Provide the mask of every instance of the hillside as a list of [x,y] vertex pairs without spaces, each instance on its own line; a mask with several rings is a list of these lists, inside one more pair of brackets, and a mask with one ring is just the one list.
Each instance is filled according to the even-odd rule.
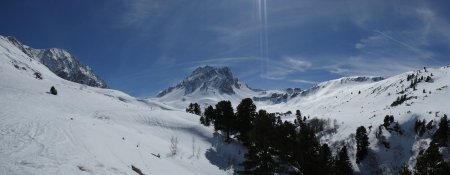
[[[416,162],[417,155],[428,147],[440,119],[450,113],[448,106],[450,77],[450,67],[432,68],[422,68],[387,78],[375,77],[346,77],[317,84],[309,89],[265,90],[258,90],[251,88],[234,76],[229,68],[200,67],[180,83],[161,92],[157,98],[145,99],[138,99],[119,91],[92,87],[63,79],[38,59],[8,38],[0,36],[0,174],[135,174],[134,166],[146,174],[229,174],[240,167],[246,148],[235,140],[228,144],[222,142],[223,138],[215,133],[213,128],[200,125],[198,116],[183,112],[189,103],[198,102],[203,107],[213,105],[222,100],[230,100],[235,108],[243,98],[250,98],[254,100],[257,107],[277,114],[285,121],[295,121],[295,110],[300,110],[309,122],[316,117],[325,121],[325,129],[317,134],[321,143],[328,143],[335,155],[340,145],[347,145],[354,170],[362,174],[396,174],[405,163],[412,170]],[[360,125],[368,129],[370,148],[369,156],[360,164],[356,164],[355,158],[356,150],[354,133]],[[417,135],[413,128],[417,120],[433,121],[423,135]],[[450,159],[448,147],[440,149],[446,160]],[[386,115],[393,116],[393,122],[383,126]],[[48,92],[53,85],[57,89],[58,95],[53,95]],[[176,154],[172,155],[173,148],[176,144]]]
[[[198,124],[198,116],[177,111],[170,107],[155,101],[137,99],[119,91],[92,87],[67,81],[59,77],[38,61],[32,58],[5,38],[0,38],[0,170],[0,174],[135,174],[131,166],[138,168],[145,174],[199,174],[226,174],[231,165],[240,159],[235,150],[242,149],[239,145],[231,144],[224,144],[213,135],[212,128],[207,128]],[[177,154],[170,155],[171,137],[177,138]],[[48,93],[52,85],[57,89],[58,95],[53,95]],[[161,157],[153,156],[152,153]]]
[[8,42],[16,47],[29,57],[32,59],[36,60],[43,64],[55,74],[63,79],[78,83],[83,84],[94,87],[107,88],[107,84],[87,66],[84,65],[70,53],[66,50],[57,48],[41,49],[36,49],[23,44],[14,37],[9,36],[5,37],[1,35],[0,37],[4,42]]
[[[221,100],[231,100],[235,108],[242,98],[253,98],[257,107],[275,113],[280,113],[282,120],[293,122],[296,117],[292,114],[297,110],[309,118],[318,118],[328,120],[328,128],[338,130],[334,133],[322,135],[320,142],[335,146],[335,150],[344,142],[350,149],[351,157],[355,171],[365,174],[388,173],[397,173],[405,163],[413,170],[418,153],[427,147],[434,130],[430,130],[424,136],[418,137],[414,131],[414,123],[418,120],[432,121],[434,129],[442,116],[450,114],[450,108],[448,108],[448,101],[450,94],[448,87],[450,83],[450,70],[449,66],[439,68],[423,68],[387,78],[377,77],[346,77],[317,84],[309,89],[299,91],[295,93],[289,93],[281,91],[252,91],[246,94],[241,93],[221,95],[190,95],[176,94],[186,101],[170,101],[170,104],[176,107],[186,107],[188,102],[200,102],[202,106],[213,105]],[[358,126],[369,128],[370,147],[372,151],[370,160],[361,165],[356,165],[354,157],[356,153],[354,134]],[[380,127],[386,115],[392,115],[402,130],[402,134],[388,132]],[[400,104],[392,105],[399,98],[406,95],[406,100]],[[271,97],[276,99],[285,98],[280,102],[272,102]],[[211,99],[207,105],[203,103],[206,98]],[[156,100],[166,103],[164,97]],[[410,86],[413,81],[417,81],[414,87]],[[389,143],[389,149],[383,144]],[[377,131],[382,136],[376,136]]]

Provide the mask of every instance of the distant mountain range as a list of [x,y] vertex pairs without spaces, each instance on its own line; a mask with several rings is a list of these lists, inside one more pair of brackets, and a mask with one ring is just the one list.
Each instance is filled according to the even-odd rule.
[[252,88],[245,83],[236,78],[228,67],[220,67],[205,66],[197,68],[187,77],[179,83],[160,92],[157,96],[158,100],[181,108],[187,105],[188,102],[198,102],[205,106],[214,104],[221,100],[230,100],[236,105],[242,98],[251,98],[256,102],[262,103],[265,105],[270,105],[285,103],[292,99],[311,95],[331,85],[341,84],[342,85],[361,84],[377,82],[385,79],[382,77],[346,77],[317,84],[310,88],[305,90],[298,88],[288,88],[284,90],[263,90]]

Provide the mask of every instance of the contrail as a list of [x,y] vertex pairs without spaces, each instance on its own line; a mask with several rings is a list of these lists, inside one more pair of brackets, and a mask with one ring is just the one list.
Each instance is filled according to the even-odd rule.
[[412,46],[411,45],[396,39],[395,38],[391,36],[386,34],[386,33],[376,30],[374,32],[379,34],[392,41],[396,42],[396,43],[401,45],[414,51],[415,52],[419,52],[419,49],[416,48]]
[[266,72],[269,54],[269,49],[268,30],[267,10],[267,0],[258,0],[258,4],[259,22],[259,47],[261,62],[261,72]]
[[268,31],[267,9],[267,0],[264,0],[264,24],[265,40],[265,65],[267,66],[268,59],[269,55],[269,48],[268,48],[269,46]]
[[262,73],[264,72],[263,55],[264,54],[263,49],[263,32],[262,27],[263,29],[262,10],[262,0],[258,0],[258,9],[259,15],[258,13],[259,21],[259,48],[260,54],[259,52],[260,62],[260,72]]

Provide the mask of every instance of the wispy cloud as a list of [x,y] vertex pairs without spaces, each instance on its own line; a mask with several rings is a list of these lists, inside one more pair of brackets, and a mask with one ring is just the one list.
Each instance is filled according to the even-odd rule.
[[312,67],[313,65],[312,63],[303,57],[297,56],[284,56],[279,60],[277,60],[273,59],[269,60],[267,69],[266,71],[261,73],[261,78],[263,78],[273,80],[283,80],[290,74],[297,72],[302,72],[306,71]]
[[[153,43],[160,53],[153,57],[160,58],[155,63],[164,63],[161,67],[188,72],[200,66],[208,65],[221,67],[226,66],[232,67],[239,77],[243,75],[260,80],[274,80],[278,83],[292,83],[315,84],[315,77],[324,79],[328,77],[361,75],[390,76],[420,67],[439,65],[443,60],[436,49],[441,49],[443,43],[450,48],[450,24],[446,18],[426,2],[418,0],[392,3],[388,0],[376,0],[372,1],[348,0],[344,2],[329,0],[321,1],[305,0],[268,1],[268,20],[269,54],[265,57],[261,53],[260,33],[262,29],[258,16],[257,1],[245,1],[235,0],[211,2],[201,1],[185,1],[180,5],[171,1],[155,0],[136,0],[126,5],[122,23],[126,26],[149,29],[153,27],[160,29],[154,36],[158,41]],[[141,30],[145,34],[149,34],[148,30]],[[189,32],[199,32],[195,36]],[[147,70],[142,74],[148,74]]]
[[160,15],[161,5],[161,1],[159,0],[135,0],[131,1],[125,1],[123,4],[124,11],[120,15],[119,21],[121,25],[127,26],[140,27],[150,21],[149,20],[149,19],[154,18],[159,15]]
[[299,79],[293,79],[288,81],[296,83],[313,84],[317,84],[319,82],[314,81]]

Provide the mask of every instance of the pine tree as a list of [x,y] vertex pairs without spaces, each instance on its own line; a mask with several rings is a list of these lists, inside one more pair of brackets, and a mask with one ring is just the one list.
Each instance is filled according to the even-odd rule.
[[367,156],[368,152],[369,141],[368,140],[367,132],[364,126],[361,126],[357,128],[356,135],[357,153],[356,154],[356,163],[358,163],[358,164]]
[[320,149],[319,154],[319,166],[317,167],[321,167],[317,170],[319,170],[318,174],[325,175],[331,175],[333,174],[333,170],[332,169],[334,166],[334,160],[332,156],[332,154],[328,145],[327,144],[323,144]]
[[302,117],[300,110],[296,110],[296,120],[295,118],[294,123],[297,125],[295,126],[300,126],[300,122],[301,124],[303,120]]
[[430,145],[430,147],[426,150],[424,154],[420,155],[417,159],[414,175],[437,175],[439,171],[440,172],[444,171],[448,167],[444,161],[441,154],[439,153],[438,146],[434,145]]
[[346,146],[343,146],[340,151],[339,151],[337,160],[335,166],[336,170],[335,171],[336,175],[349,175],[353,174],[352,166],[349,158]]
[[204,125],[206,126],[210,126],[211,122],[214,122],[215,118],[215,112],[213,107],[212,106],[208,106],[205,110],[204,115]]
[[205,126],[206,126],[206,121],[205,116],[201,116],[200,119],[199,119],[201,124]]
[[190,103],[188,107],[186,108],[186,112],[189,113],[193,113],[193,103]]
[[301,123],[300,129],[297,135],[297,148],[295,151],[295,156],[296,164],[300,167],[296,167],[301,170],[302,173],[306,175],[313,174],[318,174],[319,168],[318,169],[319,159],[319,155],[320,145],[317,139],[313,130],[309,125],[305,123]]
[[279,169],[277,162],[273,158],[275,151],[271,145],[273,145],[273,132],[274,128],[275,120],[274,116],[269,114],[265,110],[260,110],[257,115],[253,123],[253,126],[249,133],[249,141],[248,152],[245,156],[246,159],[243,163],[243,165],[247,174],[273,174]]
[[388,127],[390,123],[389,116],[390,115],[386,115],[383,121],[384,123],[383,124],[386,129],[387,125]]
[[199,115],[200,116],[201,115],[201,111],[200,106],[198,103],[194,103],[193,106],[193,114]]
[[252,128],[252,123],[255,118],[256,114],[256,107],[253,102],[251,98],[246,98],[241,101],[241,102],[237,107],[237,111],[236,115],[237,119],[237,124],[236,122],[238,133],[239,131],[239,136],[238,138],[245,143],[247,143],[248,137],[248,133]]
[[198,103],[190,103],[188,107],[186,108],[186,112],[191,113],[197,115],[201,116],[199,115],[201,115],[201,111],[200,106]]
[[226,141],[230,141],[230,133],[234,131],[236,122],[237,121],[235,116],[234,113],[232,105],[230,101],[220,101],[216,106],[216,119],[215,127],[217,127],[217,129],[222,131],[226,133]]
[[295,161],[294,160],[293,158],[294,154],[294,149],[295,151],[297,149],[296,145],[296,137],[297,133],[296,130],[296,126],[290,122],[286,121],[278,125],[278,121],[273,132],[274,136],[273,137],[273,147],[277,150],[277,154],[279,157],[281,162],[285,164],[290,164]]
[[432,145],[436,145],[439,147],[445,147],[447,146],[448,138],[448,134],[447,134],[449,130],[447,116],[445,116],[441,118],[439,125],[439,127],[434,134],[432,138],[432,142],[431,143]]

